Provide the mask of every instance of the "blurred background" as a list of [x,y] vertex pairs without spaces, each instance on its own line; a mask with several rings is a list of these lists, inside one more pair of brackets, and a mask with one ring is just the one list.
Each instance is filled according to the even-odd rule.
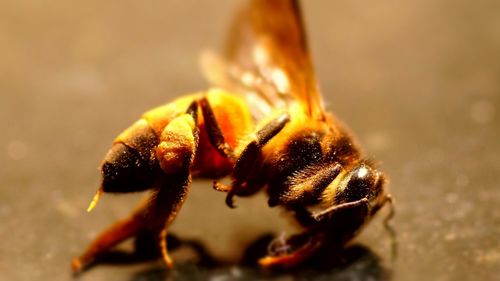
[[[268,275],[254,268],[236,265],[245,247],[264,232],[292,231],[277,210],[269,210],[262,198],[238,201],[239,209],[229,210],[224,204],[224,195],[213,191],[207,182],[196,183],[172,230],[178,237],[200,241],[223,266],[202,267],[188,248],[174,254],[178,262],[176,269],[167,272],[159,261],[128,264],[101,264],[76,278],[80,280],[463,280],[493,280],[500,275],[500,157],[500,2],[492,0],[408,0],[350,1],[311,0],[301,3],[317,72],[328,108],[349,125],[363,143],[368,156],[378,159],[390,178],[390,189],[396,199],[397,213],[393,223],[397,232],[398,252],[395,258],[391,253],[391,241],[381,222],[386,210],[354,241],[355,246],[344,262],[327,269],[307,269]],[[129,212],[141,195],[105,196],[91,215],[84,211],[100,181],[97,167],[114,137],[148,109],[166,102],[177,96],[207,88],[198,66],[199,53],[203,49],[220,47],[234,11],[242,1],[124,1],[0,0],[0,280],[71,280],[70,263],[104,227]]]

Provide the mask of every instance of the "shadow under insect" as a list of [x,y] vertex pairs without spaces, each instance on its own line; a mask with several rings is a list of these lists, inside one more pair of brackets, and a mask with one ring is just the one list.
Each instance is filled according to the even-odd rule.
[[[293,280],[309,280],[329,278],[328,280],[342,280],[347,277],[362,280],[368,279],[373,280],[391,280],[391,271],[383,266],[381,258],[364,245],[354,244],[346,247],[336,246],[331,244],[322,248],[318,253],[305,263],[293,269],[282,270],[278,268],[271,270],[264,270],[258,267],[258,260],[263,256],[268,254],[277,238],[271,234],[264,234],[247,246],[240,261],[231,264],[226,261],[217,260],[204,246],[201,242],[194,240],[181,240],[174,235],[168,235],[167,241],[178,262],[174,269],[168,269],[159,264],[155,264],[147,269],[139,272],[132,276],[130,281],[147,280],[164,280],[170,276],[182,279],[201,279],[206,280],[219,277],[223,280],[230,280],[238,278],[245,280],[273,280],[288,276]],[[134,251],[130,252],[115,250],[100,257],[95,261],[94,266],[98,264],[128,265],[155,260],[160,257],[154,237],[146,233],[136,237]]]
[[354,280],[391,280],[391,271],[383,267],[380,257],[364,246],[357,244],[349,246],[333,253],[325,249],[306,263],[291,270],[264,270],[256,266],[258,259],[268,251],[268,245],[274,239],[272,235],[264,235],[248,246],[243,258],[239,263],[234,265],[218,262],[210,256],[206,256],[207,252],[202,248],[195,249],[200,252],[199,263],[185,262],[176,265],[173,270],[169,270],[162,266],[157,265],[135,274],[129,281],[148,280],[164,280],[174,275],[176,279],[197,280],[234,280],[280,280],[285,277],[291,280],[326,280],[344,280],[348,277]]

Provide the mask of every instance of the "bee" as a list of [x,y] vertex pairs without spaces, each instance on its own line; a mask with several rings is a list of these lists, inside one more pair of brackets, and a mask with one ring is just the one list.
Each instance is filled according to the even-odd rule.
[[188,196],[192,178],[230,178],[230,185],[215,181],[213,186],[215,190],[227,193],[226,204],[233,209],[235,198],[251,196],[262,190],[267,193],[269,207],[281,207],[294,217],[302,228],[302,232],[288,237],[282,237],[271,242],[268,255],[258,260],[262,267],[293,267],[306,261],[327,245],[345,245],[391,198],[386,187],[386,176],[365,158],[348,131],[332,114],[326,112],[318,87],[308,49],[298,1],[292,0],[250,0],[238,14],[232,27],[225,51],[222,55],[205,56],[207,75],[214,88],[178,98],[172,102],[150,110],[115,139],[101,166],[102,182],[87,211],[93,209],[102,193],[129,193],[149,190],[151,194],[130,216],[112,225],[96,238],[82,255],[71,261],[74,272],[81,271],[101,255],[123,241],[145,232],[154,233],[163,259],[168,269],[173,266],[166,240],[168,229]]

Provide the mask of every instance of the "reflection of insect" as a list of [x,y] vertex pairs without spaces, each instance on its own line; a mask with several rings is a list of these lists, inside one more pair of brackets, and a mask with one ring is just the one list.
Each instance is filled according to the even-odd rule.
[[265,267],[277,266],[290,267],[305,261],[325,245],[344,245],[391,198],[385,188],[386,177],[365,160],[344,127],[324,110],[308,53],[297,1],[283,0],[252,0],[237,18],[229,40],[227,53],[221,58],[212,57],[208,75],[210,80],[220,88],[183,97],[145,113],[142,118],[118,136],[102,165],[103,184],[88,209],[93,208],[102,192],[120,193],[152,190],[151,197],[128,218],[113,225],[96,239],[83,255],[73,261],[73,269],[78,272],[100,255],[122,241],[146,231],[156,233],[164,262],[171,268],[172,262],[167,251],[166,239],[167,228],[174,219],[188,193],[192,176],[219,178],[229,175],[232,181],[229,186],[216,182],[214,188],[227,194],[226,203],[232,208],[234,196],[250,196],[263,189],[268,193],[269,207],[279,206],[290,212],[303,227],[304,231],[300,234],[274,240],[269,247],[269,254],[258,262]]

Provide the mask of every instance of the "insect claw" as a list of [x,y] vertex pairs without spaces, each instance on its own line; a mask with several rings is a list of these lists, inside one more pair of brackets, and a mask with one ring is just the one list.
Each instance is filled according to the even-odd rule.
[[227,206],[233,209],[233,208],[237,208],[236,207],[234,204],[234,199],[233,201],[234,193],[231,189],[227,194],[225,202]]
[[229,186],[221,183],[217,181],[214,181],[213,186],[214,189],[221,192],[226,192],[228,193],[225,201],[227,206],[228,206],[231,208],[235,208],[236,206],[234,205],[233,198],[235,194],[234,195],[234,190],[233,186]]
[[389,194],[386,197],[386,202],[388,202],[390,208],[389,212],[385,218],[384,218],[383,222],[385,230],[387,231],[390,237],[391,241],[391,261],[394,262],[397,257],[398,253],[398,246],[397,235],[396,231],[392,226],[390,223],[393,218],[395,214],[394,201],[393,197]]
[[173,268],[173,261],[169,254],[168,255],[167,242],[167,227],[165,226],[161,232],[160,235],[160,247],[162,258],[165,264],[169,269]]
[[[306,237],[307,239],[304,243],[300,243],[298,248],[293,249],[294,247],[293,236],[286,239],[282,236],[271,242],[270,247],[280,246],[269,252],[268,255],[258,260],[259,265],[265,268],[273,268],[277,267],[286,268],[291,268],[301,263],[316,253],[324,243],[325,236],[320,233],[309,237],[301,235],[295,236],[295,238],[301,237]],[[275,243],[275,245],[271,244]]]
[[94,196],[87,209],[87,212],[91,212],[94,209],[103,193],[103,189],[101,188],[99,188]]
[[386,197],[386,202],[390,203],[389,204],[390,210],[386,217],[384,219],[384,224],[386,228],[391,228],[390,226],[390,222],[393,218],[395,215],[394,201],[393,197],[389,194],[387,194]]

